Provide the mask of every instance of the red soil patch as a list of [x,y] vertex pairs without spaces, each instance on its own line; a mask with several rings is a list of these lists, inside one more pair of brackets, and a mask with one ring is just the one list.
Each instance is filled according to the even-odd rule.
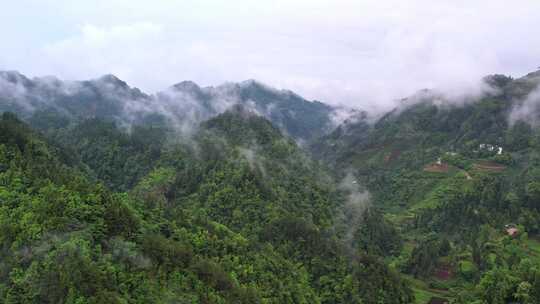
[[438,279],[442,281],[446,281],[452,278],[453,274],[451,269],[449,266],[445,265],[443,266],[441,266],[436,269],[435,268],[434,276]]
[[449,302],[450,301],[444,298],[436,297],[432,297],[428,303],[429,304],[448,304]]
[[448,172],[449,167],[448,164],[444,163],[440,164],[435,163],[431,164],[430,164],[424,167],[424,171],[429,172],[441,173],[445,173]]
[[518,235],[519,231],[517,228],[514,227],[506,229],[507,234],[512,237],[513,237]]
[[387,163],[388,163],[396,159],[400,156],[401,152],[402,151],[396,150],[395,150],[391,152],[384,157],[384,162]]

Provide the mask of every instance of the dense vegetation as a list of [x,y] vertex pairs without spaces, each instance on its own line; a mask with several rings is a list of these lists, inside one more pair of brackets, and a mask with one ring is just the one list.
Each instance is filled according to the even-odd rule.
[[283,132],[296,140],[307,141],[317,138],[334,127],[333,119],[335,108],[317,101],[309,101],[290,91],[274,89],[251,79],[240,83],[228,83],[215,87],[201,87],[190,81],[183,81],[153,95],[147,94],[112,75],[106,75],[96,79],[81,81],[65,81],[52,77],[41,77],[29,78],[15,71],[0,71],[0,112],[12,112],[24,119],[31,119],[40,126],[56,126],[66,123],[66,118],[78,121],[82,119],[95,118],[115,121],[120,125],[142,124],[146,126],[164,120],[180,129],[185,128],[190,129],[196,125],[221,113],[233,105],[238,104],[249,108],[270,121]]
[[419,303],[426,303],[431,297],[446,298],[456,303],[540,303],[538,279],[540,267],[539,245],[540,209],[538,192],[540,176],[540,132],[531,117],[539,117],[532,106],[526,119],[512,119],[512,113],[540,84],[540,75],[537,71],[517,80],[498,75],[485,78],[495,89],[478,98],[461,104],[441,101],[442,97],[432,92],[421,92],[410,100],[404,100],[403,106],[387,114],[373,124],[360,120],[343,125],[313,145],[312,149],[317,156],[338,168],[337,175],[343,169],[354,172],[356,178],[364,183],[371,192],[374,204],[380,207],[385,217],[400,233],[403,243],[399,253],[388,262],[409,277]]
[[[57,80],[32,79],[10,72],[0,74],[7,82],[23,88],[26,95],[0,91],[0,216],[0,303],[425,303],[438,299],[458,303],[540,303],[540,146],[540,107],[526,104],[540,85],[540,71],[515,80],[498,74],[484,79],[493,88],[478,96],[456,102],[432,91],[422,91],[373,122],[363,111],[320,139],[329,126],[331,108],[319,103],[310,103],[291,92],[274,90],[253,81],[204,89],[189,81],[174,85],[171,90],[151,97],[110,75],[96,80],[67,85]],[[217,102],[232,96],[236,99],[224,113]],[[526,116],[514,115],[521,106],[528,106]],[[164,102],[166,111],[155,111],[157,102]],[[311,140],[305,151],[296,145]]]
[[[329,176],[267,121],[242,108],[236,108],[203,124],[197,134],[190,139],[172,140],[168,129],[135,126],[128,132],[107,121],[95,119],[85,120],[38,133],[9,113],[3,115],[0,122],[0,297],[2,303],[378,303],[410,303],[414,297],[405,280],[370,251],[353,251],[340,240],[347,223],[336,220],[335,213],[344,199]],[[362,246],[378,248],[365,238]]]

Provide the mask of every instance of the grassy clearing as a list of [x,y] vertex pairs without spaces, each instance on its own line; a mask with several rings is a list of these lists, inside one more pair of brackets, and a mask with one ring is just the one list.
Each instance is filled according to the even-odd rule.
[[415,297],[415,304],[427,304],[432,297],[437,296],[439,295],[426,290],[415,288],[413,288],[413,290]]
[[535,238],[531,238],[527,240],[526,243],[530,251],[534,258],[540,260],[540,240],[539,240]]
[[446,291],[430,289],[427,283],[411,276],[406,275],[406,276],[410,283],[412,288],[415,295],[415,304],[427,304],[432,297],[436,297],[449,298],[449,294]]

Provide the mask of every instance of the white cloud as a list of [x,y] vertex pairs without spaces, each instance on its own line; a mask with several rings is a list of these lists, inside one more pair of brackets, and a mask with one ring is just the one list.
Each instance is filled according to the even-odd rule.
[[40,51],[43,56],[38,64],[44,69],[53,74],[60,73],[62,77],[73,78],[86,78],[95,77],[107,73],[115,73],[129,78],[138,73],[144,74],[152,73],[150,65],[146,72],[139,70],[143,67],[136,62],[140,60],[145,61],[149,54],[156,55],[158,39],[162,34],[162,26],[151,23],[137,23],[137,24],[117,26],[106,28],[88,24],[80,26],[80,34],[45,46]]
[[536,127],[540,124],[540,87],[538,87],[527,95],[524,100],[520,101],[512,110],[509,116],[509,121],[512,126],[515,123],[520,120],[528,123]]
[[5,16],[0,32],[7,40],[0,63],[1,69],[16,69],[31,75],[54,74],[64,78],[75,79],[95,77],[105,73],[113,73],[132,84],[150,92],[162,89],[181,80],[191,79],[204,85],[255,78],[277,87],[291,89],[308,98],[369,108],[385,109],[394,104],[394,100],[424,88],[436,88],[454,95],[477,89],[479,78],[490,73],[505,73],[517,76],[535,69],[540,63],[540,0],[507,2],[502,0],[452,1],[345,0],[249,1],[192,0],[151,2],[139,0],[79,1],[45,0],[23,0],[5,5],[14,17]]

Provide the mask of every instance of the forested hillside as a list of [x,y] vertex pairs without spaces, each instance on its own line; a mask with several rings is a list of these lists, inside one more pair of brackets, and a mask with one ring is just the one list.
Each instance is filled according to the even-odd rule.
[[313,153],[338,168],[337,174],[343,170],[350,172],[371,191],[374,204],[379,207],[403,238],[405,246],[389,263],[411,278],[417,299],[446,298],[457,303],[536,303],[540,301],[540,257],[538,236],[540,224],[538,185],[540,179],[538,113],[538,88],[540,76],[538,72],[516,79],[500,75],[488,76],[485,80],[491,89],[479,97],[457,103],[431,91],[425,91],[403,101],[403,105],[388,113],[374,124],[361,120],[344,125],[312,146]]
[[398,107],[374,120],[370,113],[356,111],[331,133],[335,108],[306,100],[291,92],[272,89],[254,81],[206,88],[185,81],[155,95],[147,95],[111,75],[93,81],[67,83],[51,78],[29,79],[13,71],[0,74],[0,214],[0,303],[366,303],[540,303],[540,88],[539,72],[515,79],[497,74],[484,79],[486,88],[481,94],[457,100],[427,89],[401,101]]
[[129,133],[112,122],[93,119],[47,128],[41,134],[9,113],[4,113],[0,122],[0,255],[0,298],[3,303],[378,303],[410,303],[414,297],[406,282],[377,255],[353,252],[341,240],[348,223],[336,214],[344,200],[344,193],[339,192],[331,178],[289,139],[269,122],[243,107],[237,107],[204,123],[190,140],[172,138],[166,126],[134,126]]
[[185,133],[190,132],[200,123],[222,113],[232,106],[239,105],[249,108],[269,120],[283,132],[298,141],[308,141],[330,132],[337,125],[336,110],[343,112],[347,110],[335,108],[317,101],[309,101],[290,91],[275,89],[253,80],[236,83],[228,83],[215,87],[201,87],[190,81],[184,81],[154,94],[147,94],[112,75],[105,75],[96,79],[81,81],[64,81],[51,76],[30,78],[15,71],[0,71],[0,111],[7,111],[15,113],[25,119],[32,117],[40,123],[52,125],[51,117],[57,124],[93,118],[104,119],[125,127],[134,124],[147,124],[166,123]]

